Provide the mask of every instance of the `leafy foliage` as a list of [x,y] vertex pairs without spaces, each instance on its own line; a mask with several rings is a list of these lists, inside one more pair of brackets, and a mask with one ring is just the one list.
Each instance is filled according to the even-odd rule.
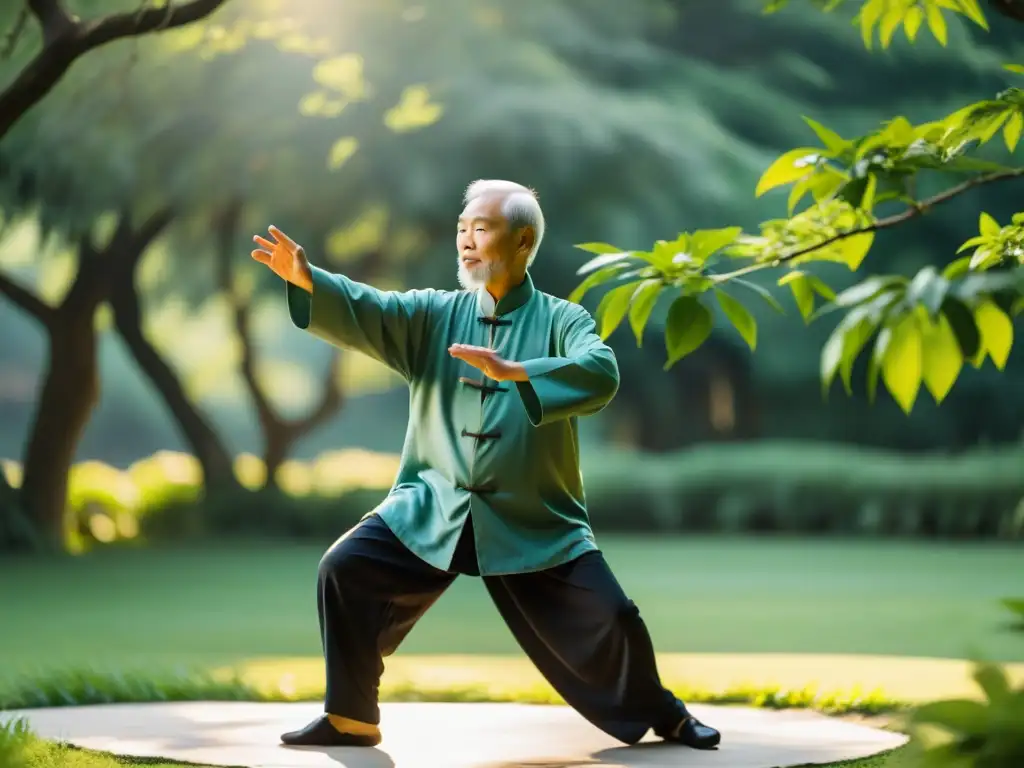
[[[788,150],[765,169],[755,187],[755,197],[789,187],[786,217],[764,221],[755,234],[732,228],[683,232],[673,241],[658,241],[650,251],[631,251],[599,242],[577,246],[598,255],[578,269],[585,277],[570,297],[577,302],[592,288],[614,283],[597,308],[602,336],[608,336],[627,315],[638,341],[662,291],[674,295],[665,326],[667,369],[702,345],[711,334],[715,306],[752,349],[757,347],[757,319],[727,287],[756,292],[776,310],[783,310],[771,293],[743,277],[767,269],[784,269],[776,285],[787,286],[805,323],[837,311],[843,314],[821,352],[821,380],[826,394],[838,375],[850,396],[855,363],[863,355],[867,359],[866,392],[873,403],[879,379],[904,411],[911,412],[923,386],[939,404],[949,394],[965,364],[980,368],[988,358],[1003,371],[1013,343],[1013,320],[1024,308],[1024,213],[1002,225],[983,211],[978,234],[960,245],[956,258],[941,271],[929,266],[912,276],[874,274],[838,294],[815,273],[815,265],[832,262],[858,272],[873,246],[877,232],[932,213],[936,207],[976,187],[1024,177],[1024,168],[989,159],[997,135],[1011,156],[1017,148],[1024,125],[1024,89],[1010,87],[992,97],[920,125],[898,115],[865,135],[847,138],[810,117],[803,118],[819,142]],[[856,17],[868,48],[876,32],[886,48],[900,24],[912,42],[923,21],[941,44],[947,42],[946,14],[961,15],[987,30],[987,22],[976,0],[865,0]],[[943,191],[921,198],[916,191],[938,181]],[[816,3],[829,12],[844,4],[842,0]],[[787,2],[770,2],[766,10],[774,13]],[[1006,65],[1008,72],[1024,71],[1019,65]]]
[[[919,764],[923,766],[970,766],[989,767],[1019,765],[1024,761],[1024,730],[1020,727],[1024,719],[1024,684],[1013,689],[1004,669],[991,663],[976,662],[973,678],[984,695],[981,700],[951,699],[932,702],[915,708],[910,719],[910,729],[920,749]],[[1024,600],[1004,600],[1005,606],[1018,615],[1024,615]]]
[[0,764],[6,768],[27,768],[28,762],[25,750],[32,736],[26,718],[16,718],[0,722]]

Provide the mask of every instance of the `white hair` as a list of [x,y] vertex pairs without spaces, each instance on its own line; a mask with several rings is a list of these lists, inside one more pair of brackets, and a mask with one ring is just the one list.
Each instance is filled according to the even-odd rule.
[[476,198],[498,194],[505,196],[500,210],[508,221],[511,228],[516,229],[528,226],[534,230],[535,240],[527,259],[527,267],[532,264],[539,249],[545,230],[544,216],[535,191],[515,182],[503,180],[476,180],[467,187],[464,198],[465,205]]

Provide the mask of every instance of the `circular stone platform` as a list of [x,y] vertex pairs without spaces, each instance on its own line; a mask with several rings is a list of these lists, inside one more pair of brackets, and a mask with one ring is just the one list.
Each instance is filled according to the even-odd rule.
[[693,714],[724,733],[718,750],[703,752],[665,743],[650,735],[631,748],[602,733],[568,707],[485,703],[390,703],[382,705],[382,745],[372,749],[334,749],[288,748],[279,744],[279,733],[303,726],[322,711],[320,703],[187,702],[183,703],[119,704],[0,712],[0,721],[25,716],[38,737],[111,753],[214,765],[256,768],[562,768],[582,766],[685,766],[689,768],[767,768],[826,763],[869,756],[905,744],[904,736],[804,711],[778,711],[728,706],[690,705]]

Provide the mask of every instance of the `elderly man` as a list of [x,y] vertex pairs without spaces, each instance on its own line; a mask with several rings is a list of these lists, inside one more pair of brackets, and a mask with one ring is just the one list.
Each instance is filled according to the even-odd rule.
[[402,375],[410,389],[410,421],[396,480],[386,499],[329,549],[320,561],[317,598],[326,672],[325,713],[304,728],[281,736],[287,745],[372,746],[380,743],[378,691],[384,657],[394,652],[419,619],[460,573],[482,577],[498,611],[526,654],[565,701],[598,728],[627,744],[637,743],[650,729],[664,739],[703,749],[717,746],[720,733],[696,720],[681,701],[661,684],[648,629],[607,565],[589,524],[579,464],[577,417],[597,413],[613,399],[619,384],[617,363],[586,309],[536,289],[528,272],[544,235],[544,219],[535,194],[526,187],[507,181],[477,181],[468,187],[457,233],[459,291],[425,290],[383,291],[310,265],[302,248],[277,228],[269,228],[272,241],[256,235],[253,256],[286,281],[288,309],[295,325],[332,344],[367,354]]

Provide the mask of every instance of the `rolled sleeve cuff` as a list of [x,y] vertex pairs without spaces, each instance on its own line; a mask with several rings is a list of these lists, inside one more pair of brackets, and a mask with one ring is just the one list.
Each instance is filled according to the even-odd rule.
[[314,290],[312,294],[300,287],[286,281],[286,296],[289,315],[294,325],[301,330],[309,330],[316,325],[315,321],[314,308],[323,305],[323,300],[314,304],[314,297],[319,294],[322,298],[325,293],[336,292],[337,288],[333,283],[329,273],[319,267],[311,267]]
[[523,367],[528,377],[526,381],[515,382],[531,424],[536,427],[544,424],[552,408],[545,408],[545,404],[555,405],[566,395],[565,386],[546,377],[549,374],[565,365],[568,361],[552,358],[540,358],[522,362]]

